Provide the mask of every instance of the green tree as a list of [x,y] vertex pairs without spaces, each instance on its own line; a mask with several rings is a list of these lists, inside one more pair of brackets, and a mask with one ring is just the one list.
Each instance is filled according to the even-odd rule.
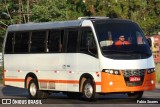
[[87,14],[88,12],[86,8],[87,8],[85,2],[84,4],[83,0],[67,0],[67,5],[66,10],[67,20],[74,20],[78,18],[78,17],[87,16],[89,16]]
[[32,22],[43,22],[52,21],[65,20],[66,18],[66,2],[63,0],[61,0],[61,2],[58,0],[42,0],[37,3],[31,6],[31,14],[30,18]]

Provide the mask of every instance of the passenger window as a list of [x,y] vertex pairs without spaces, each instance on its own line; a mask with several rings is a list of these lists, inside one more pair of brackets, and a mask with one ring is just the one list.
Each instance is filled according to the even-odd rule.
[[49,34],[48,41],[47,52],[51,52],[56,53],[63,52],[63,39],[64,31],[62,30],[52,30],[54,31],[50,31]]
[[96,43],[94,37],[94,36],[91,29],[89,28],[83,28],[81,38],[80,47],[80,51],[84,53],[90,54],[97,55],[97,50]]
[[14,42],[13,44],[14,40],[14,33],[8,33],[6,41],[5,49],[5,53],[13,53],[13,46]]
[[45,52],[45,44],[46,32],[44,31],[35,31],[37,32],[32,32],[31,41],[31,51],[30,49],[31,53],[33,52],[34,53]]
[[68,36],[67,47],[67,52],[69,53],[73,53],[77,52],[77,45],[78,41],[77,43],[78,39],[78,29],[76,30],[77,29],[73,30],[69,30],[68,32]]
[[14,51],[14,53],[24,53],[28,52],[28,48],[29,38],[29,32],[22,32],[24,33],[20,32],[18,33],[16,33],[15,38]]

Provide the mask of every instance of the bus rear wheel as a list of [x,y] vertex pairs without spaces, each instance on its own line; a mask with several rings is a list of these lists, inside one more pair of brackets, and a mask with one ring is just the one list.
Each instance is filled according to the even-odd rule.
[[35,79],[31,79],[29,83],[28,89],[29,97],[29,98],[34,99],[42,99],[47,98],[49,94],[48,93],[44,91],[40,91],[38,88],[38,84],[36,80]]
[[126,93],[128,94],[128,98],[133,99],[138,99],[142,98],[143,94],[143,91],[137,91],[139,92],[130,93]]

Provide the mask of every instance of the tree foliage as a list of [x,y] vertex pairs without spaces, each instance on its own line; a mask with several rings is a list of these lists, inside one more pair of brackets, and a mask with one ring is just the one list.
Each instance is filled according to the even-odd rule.
[[41,2],[39,2],[32,6],[31,11],[31,21],[34,22],[42,22],[53,21],[66,20],[66,3],[65,1],[61,1],[61,2],[58,0],[41,0]]

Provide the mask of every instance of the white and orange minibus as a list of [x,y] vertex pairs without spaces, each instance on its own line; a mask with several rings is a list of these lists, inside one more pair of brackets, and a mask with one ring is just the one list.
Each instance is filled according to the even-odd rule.
[[[119,93],[127,93],[129,98],[141,98],[144,91],[155,90],[155,67],[153,57],[150,48],[150,42],[145,38],[143,33],[139,26],[134,22],[129,20],[108,18],[106,17],[91,17],[89,18],[79,18],[79,20],[54,22],[36,23],[22,24],[10,25],[7,30],[4,40],[3,48],[4,68],[4,85],[23,88],[27,88],[29,93],[30,98],[47,98],[50,92],[62,92],[66,94],[70,97],[78,97],[82,96],[89,100],[93,100],[96,94]],[[116,45],[115,42],[119,41],[122,34],[124,39],[130,44]]]

